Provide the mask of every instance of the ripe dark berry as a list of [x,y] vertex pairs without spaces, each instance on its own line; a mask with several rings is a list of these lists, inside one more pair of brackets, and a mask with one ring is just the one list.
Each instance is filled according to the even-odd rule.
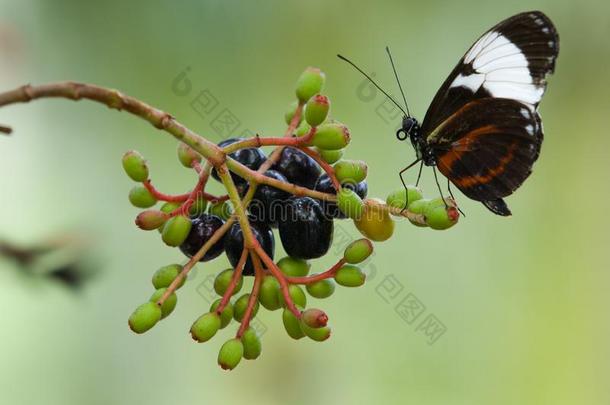
[[[325,173],[320,176],[315,185],[315,190],[325,193],[335,194],[336,192],[330,177]],[[331,218],[344,219],[348,217],[340,211],[335,202],[320,201],[326,215]],[[368,185],[366,180],[364,180],[357,184],[347,183],[342,184],[342,187],[353,191],[364,200],[368,193]]]
[[[226,253],[230,263],[234,267],[237,265],[244,249],[244,239],[242,230],[239,223],[235,223],[228,232],[225,238],[224,245]],[[262,223],[252,223],[251,221],[250,226],[255,237],[269,257],[273,259],[274,256],[275,244],[273,233],[270,227]],[[250,257],[248,257],[242,273],[243,276],[254,275],[254,267]]]
[[[229,156],[244,165],[253,170],[257,170],[265,162],[266,158],[265,154],[259,148],[244,148],[229,154]],[[243,140],[243,138],[231,138],[218,143],[218,147],[224,147],[239,141]],[[233,173],[230,173],[236,185],[241,186],[246,184],[247,181]],[[212,177],[219,181],[220,179],[216,170],[212,170]]]
[[290,147],[283,148],[283,150],[279,160],[271,169],[276,170],[283,174],[290,183],[312,189],[314,186],[321,170],[318,164],[309,156],[297,149]]
[[[192,227],[185,241],[180,245],[180,249],[186,256],[191,257],[197,253],[201,248],[225,222],[216,215],[202,214],[199,216],[191,219]],[[222,253],[224,246],[224,242],[222,238],[212,246],[200,261],[208,261],[214,259]]]
[[328,250],[332,241],[333,231],[333,224],[332,219],[325,215],[319,203],[315,200],[309,197],[293,197],[287,201],[286,205],[285,216],[279,223],[279,232],[283,247],[290,257],[301,259],[311,259],[323,256]]
[[[248,208],[250,215],[255,222],[260,222],[265,223],[271,226],[277,226],[278,221],[282,214],[285,201],[290,197],[290,193],[267,185],[260,185],[257,189],[251,202]],[[275,170],[269,170],[265,172],[265,176],[287,183],[288,182],[285,176]]]

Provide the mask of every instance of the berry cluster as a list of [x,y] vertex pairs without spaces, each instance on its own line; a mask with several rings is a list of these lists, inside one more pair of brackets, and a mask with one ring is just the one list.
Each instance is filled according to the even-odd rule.
[[[319,69],[309,68],[297,80],[296,91],[297,100],[284,116],[288,127],[284,137],[231,138],[214,145],[214,159],[204,157],[193,147],[179,143],[178,156],[181,163],[198,174],[198,181],[190,192],[178,195],[163,194],[152,185],[146,160],[137,152],[131,151],[123,155],[123,167],[131,179],[139,183],[129,192],[129,200],[134,206],[146,209],[138,215],[135,222],[143,230],[158,230],[165,245],[179,248],[190,260],[184,265],[173,264],[157,269],[152,280],[155,291],[147,302],[139,306],[129,318],[129,326],[135,333],[144,333],[172,312],[177,302],[176,291],[183,285],[187,275],[196,263],[210,261],[225,253],[232,267],[216,275],[214,288],[219,297],[206,312],[193,323],[189,333],[198,342],[206,342],[234,320],[240,324],[235,337],[223,343],[217,360],[223,369],[233,369],[243,359],[255,359],[261,354],[261,340],[249,324],[261,305],[269,311],[282,310],[282,318],[287,334],[295,340],[305,337],[322,342],[331,335],[325,311],[307,306],[307,295],[321,300],[332,295],[336,286],[355,287],[363,285],[366,276],[358,265],[371,255],[374,241],[385,241],[393,235],[394,216],[407,218],[416,225],[445,230],[456,223],[459,215],[452,199],[423,199],[420,189],[411,186],[390,194],[386,200],[368,199],[367,164],[363,161],[342,158],[352,136],[344,124],[329,117],[330,101],[322,92],[325,76]],[[329,251],[333,237],[334,220],[351,219],[365,238],[354,241],[345,249],[343,257],[327,270],[312,274],[310,260],[322,257]],[[223,184],[226,194],[218,196],[205,192],[210,176]],[[276,233],[287,256],[275,261]],[[250,292],[239,295],[247,281],[243,278],[252,279]],[[268,155],[262,150],[267,146],[275,147]]]

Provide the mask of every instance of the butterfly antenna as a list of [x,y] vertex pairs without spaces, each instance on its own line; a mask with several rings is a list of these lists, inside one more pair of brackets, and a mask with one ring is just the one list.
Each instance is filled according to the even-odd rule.
[[405,115],[409,116],[408,112],[407,112],[385,91],[367,74],[350,60],[343,56],[337,53],[337,57],[351,65],[354,68],[358,71],[365,77],[379,90],[399,108]]
[[392,68],[397,82],[407,111],[407,115],[410,116],[410,113],[407,101],[405,95],[405,94],[401,85],[401,81],[399,79],[392,56],[390,50],[388,46],[386,46],[386,51],[389,57]]

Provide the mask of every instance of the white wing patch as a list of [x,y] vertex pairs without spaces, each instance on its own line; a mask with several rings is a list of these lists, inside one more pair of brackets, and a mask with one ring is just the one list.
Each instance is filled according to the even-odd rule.
[[492,30],[481,37],[464,56],[464,64],[471,64],[474,73],[467,75],[459,74],[451,84],[450,88],[462,86],[476,92],[481,86],[494,97],[512,99],[530,105],[535,105],[539,102],[544,92],[544,86],[535,84],[532,79],[526,58],[522,51],[506,37]]

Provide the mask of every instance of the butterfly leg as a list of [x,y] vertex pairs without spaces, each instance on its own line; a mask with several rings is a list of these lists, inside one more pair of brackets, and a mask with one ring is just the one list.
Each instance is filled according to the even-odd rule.
[[417,179],[415,186],[418,187],[421,177],[423,167],[424,163],[425,162],[421,161],[418,174]]
[[[403,177],[403,173],[404,173],[420,161],[420,159],[417,159],[399,172],[399,177],[405,190],[405,197],[406,195],[405,201],[405,205],[402,210],[401,212],[403,212],[407,209],[408,205],[408,188],[405,182]],[[421,165],[420,167],[420,176],[421,174]],[[418,183],[419,181],[419,175],[418,177]]]
[[[456,199],[453,194],[451,188],[451,183],[449,179],[447,179],[447,188],[449,194],[455,203]],[[456,207],[458,210],[462,215],[462,216],[466,217],[465,213],[456,205]]]
[[444,203],[446,208],[448,208],[447,202],[445,201],[441,187],[439,182],[438,179],[436,168],[435,166],[432,166],[435,180],[436,184],[442,200],[443,200]]

